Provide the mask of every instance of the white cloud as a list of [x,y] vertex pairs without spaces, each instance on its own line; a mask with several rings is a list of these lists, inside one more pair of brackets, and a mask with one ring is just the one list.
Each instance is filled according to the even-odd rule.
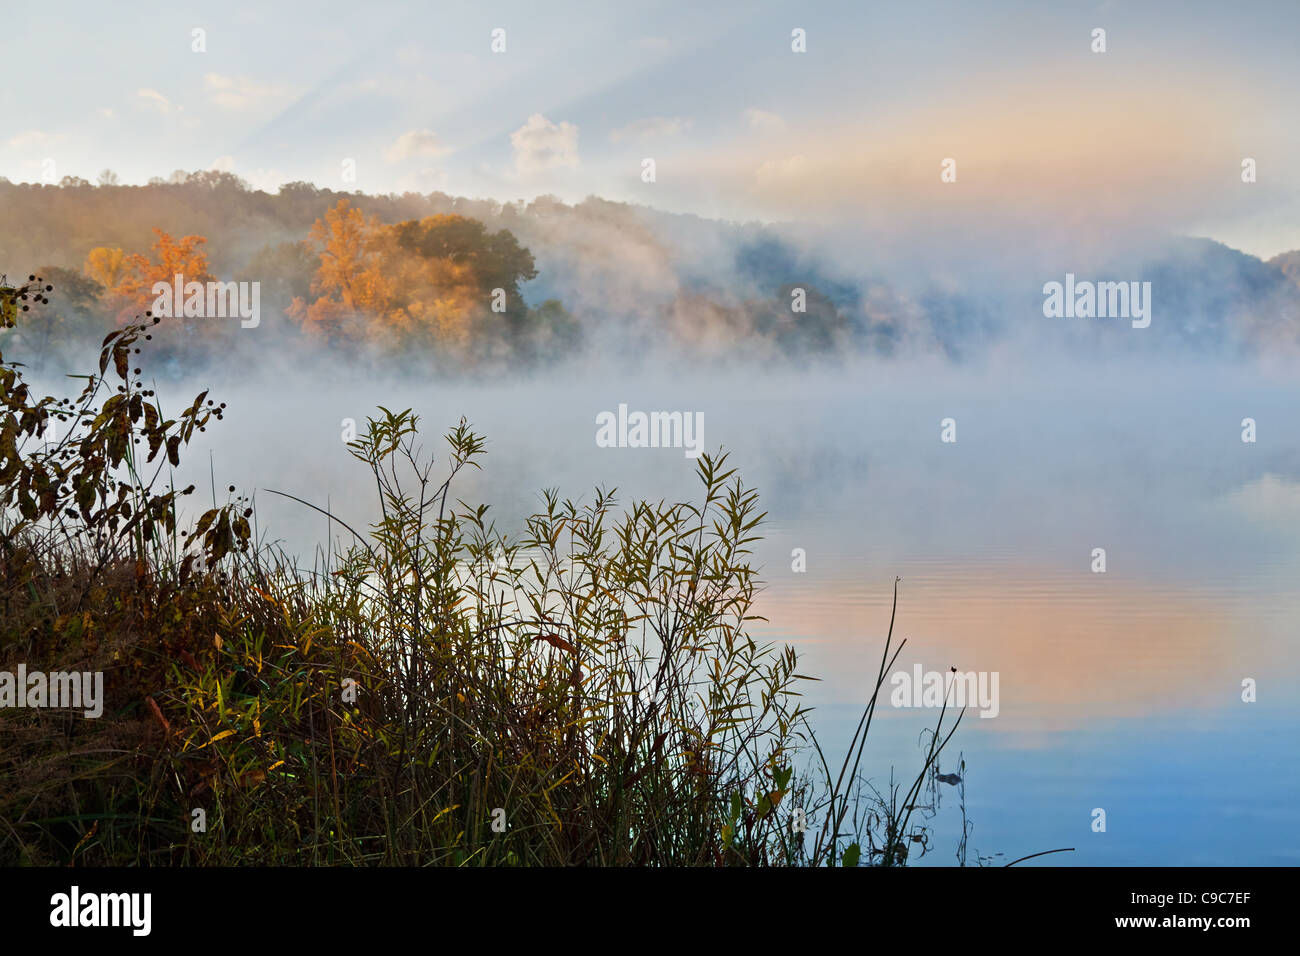
[[438,158],[452,151],[442,144],[435,133],[428,129],[410,130],[400,135],[397,139],[385,152],[385,157],[388,162],[395,163],[414,158]]
[[221,108],[239,110],[255,107],[266,100],[284,96],[284,91],[277,87],[260,84],[247,77],[234,77],[211,73],[204,75],[204,87],[210,101]]
[[762,133],[777,133],[785,131],[787,127],[783,118],[777,114],[759,109],[752,108],[745,110],[744,115],[750,127]]
[[168,113],[181,110],[181,107],[174,105],[164,94],[149,88],[140,88],[136,93],[138,104],[144,107],[150,108],[162,113]]
[[579,166],[578,145],[579,128],[575,125],[567,122],[555,124],[540,114],[533,114],[523,126],[510,135],[511,143],[514,150],[516,170],[524,175],[555,168],[573,168]]
[[680,134],[690,128],[691,122],[678,117],[651,117],[636,121],[613,131],[610,139],[616,143],[632,140],[643,140]]
[[108,107],[103,107],[98,111],[101,116],[108,119],[114,119],[116,114],[113,109]]

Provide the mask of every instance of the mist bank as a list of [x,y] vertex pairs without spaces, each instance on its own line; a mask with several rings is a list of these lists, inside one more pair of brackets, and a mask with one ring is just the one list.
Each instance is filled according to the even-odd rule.
[[[460,380],[516,378],[525,374],[581,374],[762,365],[798,368],[814,362],[935,357],[954,365],[995,361],[1004,353],[1033,362],[1082,353],[1105,357],[1179,355],[1289,363],[1300,359],[1300,252],[1265,261],[1207,239],[1125,229],[1106,233],[1038,220],[980,227],[966,218],[946,229],[928,220],[836,224],[725,222],[593,198],[571,206],[546,196],[526,203],[458,198],[439,193],[369,196],[289,183],[276,194],[251,191],[229,174],[208,172],[143,186],[28,186],[0,182],[0,203],[41,226],[0,237],[0,260],[13,276],[39,271],[56,285],[48,307],[2,339],[5,358],[64,370],[127,316],[103,285],[117,280],[102,264],[107,253],[147,260],[159,234],[200,238],[207,269],[218,280],[257,285],[258,318],[168,317],[157,333],[155,374],[175,380],[197,372],[258,378],[282,365],[322,367],[341,362],[360,375],[410,374]],[[400,319],[336,301],[321,285],[322,241],[313,241],[341,202],[421,258],[376,260],[374,276],[402,290]],[[409,237],[416,223],[432,236],[432,223],[442,230],[481,229],[465,253],[421,246]],[[1074,290],[1092,286],[1091,298],[1050,306],[1052,284]],[[1140,328],[1130,313],[1129,290],[1144,290]],[[474,258],[479,278],[467,281],[460,255]],[[502,288],[503,315],[488,299]]]
[[[304,557],[329,538],[346,545],[352,536],[320,513],[270,492],[285,492],[328,510],[361,533],[379,516],[372,480],[346,447],[384,407],[416,410],[424,450],[445,459],[443,435],[463,417],[488,441],[481,468],[459,478],[453,496],[467,508],[486,503],[503,530],[515,534],[551,487],[565,497],[590,499],[596,487],[618,488],[619,500],[688,500],[697,492],[696,461],[684,443],[601,445],[602,417],[677,412],[700,426],[689,435],[708,454],[729,453],[729,462],[759,493],[778,547],[768,566],[788,567],[790,553],[829,515],[832,535],[850,534],[878,547],[949,556],[980,553],[994,540],[1011,553],[1045,539],[1062,542],[1061,561],[1072,561],[1089,540],[1109,541],[1138,566],[1154,568],[1214,555],[1214,561],[1194,571],[1214,576],[1224,555],[1237,549],[1244,557],[1294,538],[1300,527],[1300,449],[1290,428],[1299,397],[1293,375],[1222,360],[1077,358],[1027,363],[1005,357],[956,367],[939,356],[910,360],[873,358],[781,370],[759,365],[701,372],[684,369],[640,374],[541,375],[512,382],[444,382],[399,373],[381,378],[351,375],[343,365],[294,368],[286,361],[255,381],[244,374],[197,377],[158,386],[162,408],[176,409],[203,389],[228,404],[224,419],[197,437],[176,475],[176,485],[196,484],[193,508],[224,503],[230,484],[256,502],[256,534]],[[1217,549],[1178,547],[1190,535],[1212,535]],[[61,384],[41,377],[42,388]]]

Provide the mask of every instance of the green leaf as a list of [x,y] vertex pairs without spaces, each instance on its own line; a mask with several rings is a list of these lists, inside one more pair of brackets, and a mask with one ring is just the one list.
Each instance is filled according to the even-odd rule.
[[855,842],[846,847],[841,859],[841,865],[845,867],[857,867],[860,856],[860,848],[859,844]]

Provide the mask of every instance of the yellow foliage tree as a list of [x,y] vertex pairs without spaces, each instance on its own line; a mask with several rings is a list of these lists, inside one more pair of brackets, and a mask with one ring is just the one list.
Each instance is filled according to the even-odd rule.
[[504,314],[519,316],[527,312],[517,285],[536,276],[532,255],[506,229],[490,234],[482,222],[457,215],[440,215],[385,226],[344,199],[313,224],[309,239],[318,246],[320,262],[311,290],[317,297],[311,305],[297,298],[288,312],[311,332],[329,338],[365,339],[395,345],[429,342],[462,354],[478,332],[501,336]]
[[308,239],[318,246],[319,265],[311,287],[317,298],[310,305],[296,296],[287,313],[302,323],[309,333],[327,338],[365,336],[365,316],[386,314],[389,306],[389,288],[379,264],[379,256],[374,248],[374,239],[380,227],[376,219],[367,221],[362,211],[343,198],[321,218],[314,222]]
[[96,247],[88,253],[83,266],[83,274],[99,283],[106,291],[114,291],[122,279],[126,265],[124,251],[120,248]]

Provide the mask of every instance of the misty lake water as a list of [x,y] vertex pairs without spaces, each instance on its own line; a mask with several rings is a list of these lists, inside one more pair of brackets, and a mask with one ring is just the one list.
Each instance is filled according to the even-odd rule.
[[[362,420],[378,404],[420,411],[429,448],[441,451],[440,432],[464,414],[490,442],[483,469],[459,488],[461,498],[490,502],[503,529],[538,507],[544,486],[589,499],[593,485],[618,486],[620,500],[694,495],[693,463],[677,449],[601,449],[594,444],[596,414],[618,409],[702,411],[706,450],[724,446],[770,516],[755,555],[765,583],[755,635],[797,646],[803,671],[823,678],[806,692],[827,755],[843,753],[877,670],[895,576],[901,577],[896,635],[908,640],[895,670],[998,672],[1000,712],[991,720],[969,710],[940,765],[949,774],[965,760],[966,863],[1000,862],[1044,850],[1077,848],[1044,861],[1062,865],[1300,864],[1300,772],[1293,755],[1300,722],[1296,644],[1300,625],[1300,386],[1246,365],[1063,363],[1052,369],[1011,362],[960,371],[948,365],[882,364],[795,374],[758,369],[700,374],[615,376],[583,371],[504,386],[356,382],[334,372],[285,372],[273,385],[205,380],[230,407],[227,421],[209,430],[218,486],[292,491],[362,525],[373,518],[364,468],[347,456],[339,434],[343,418]],[[913,774],[923,756],[917,741],[936,713],[881,705],[862,763],[877,786]],[[325,535],[324,519],[258,490],[258,528],[303,554]],[[941,784],[926,864],[954,864],[964,821],[957,788]],[[943,418],[956,420],[956,443],[939,441]],[[1258,441],[1241,441],[1244,418],[1257,422]],[[1094,548],[1106,549],[1106,573],[1092,572]],[[1257,702],[1241,700],[1246,679],[1257,681]],[[796,547],[806,552],[806,572],[791,570]],[[1106,811],[1106,832],[1093,832],[1094,809]],[[190,476],[207,488],[207,460]]]

